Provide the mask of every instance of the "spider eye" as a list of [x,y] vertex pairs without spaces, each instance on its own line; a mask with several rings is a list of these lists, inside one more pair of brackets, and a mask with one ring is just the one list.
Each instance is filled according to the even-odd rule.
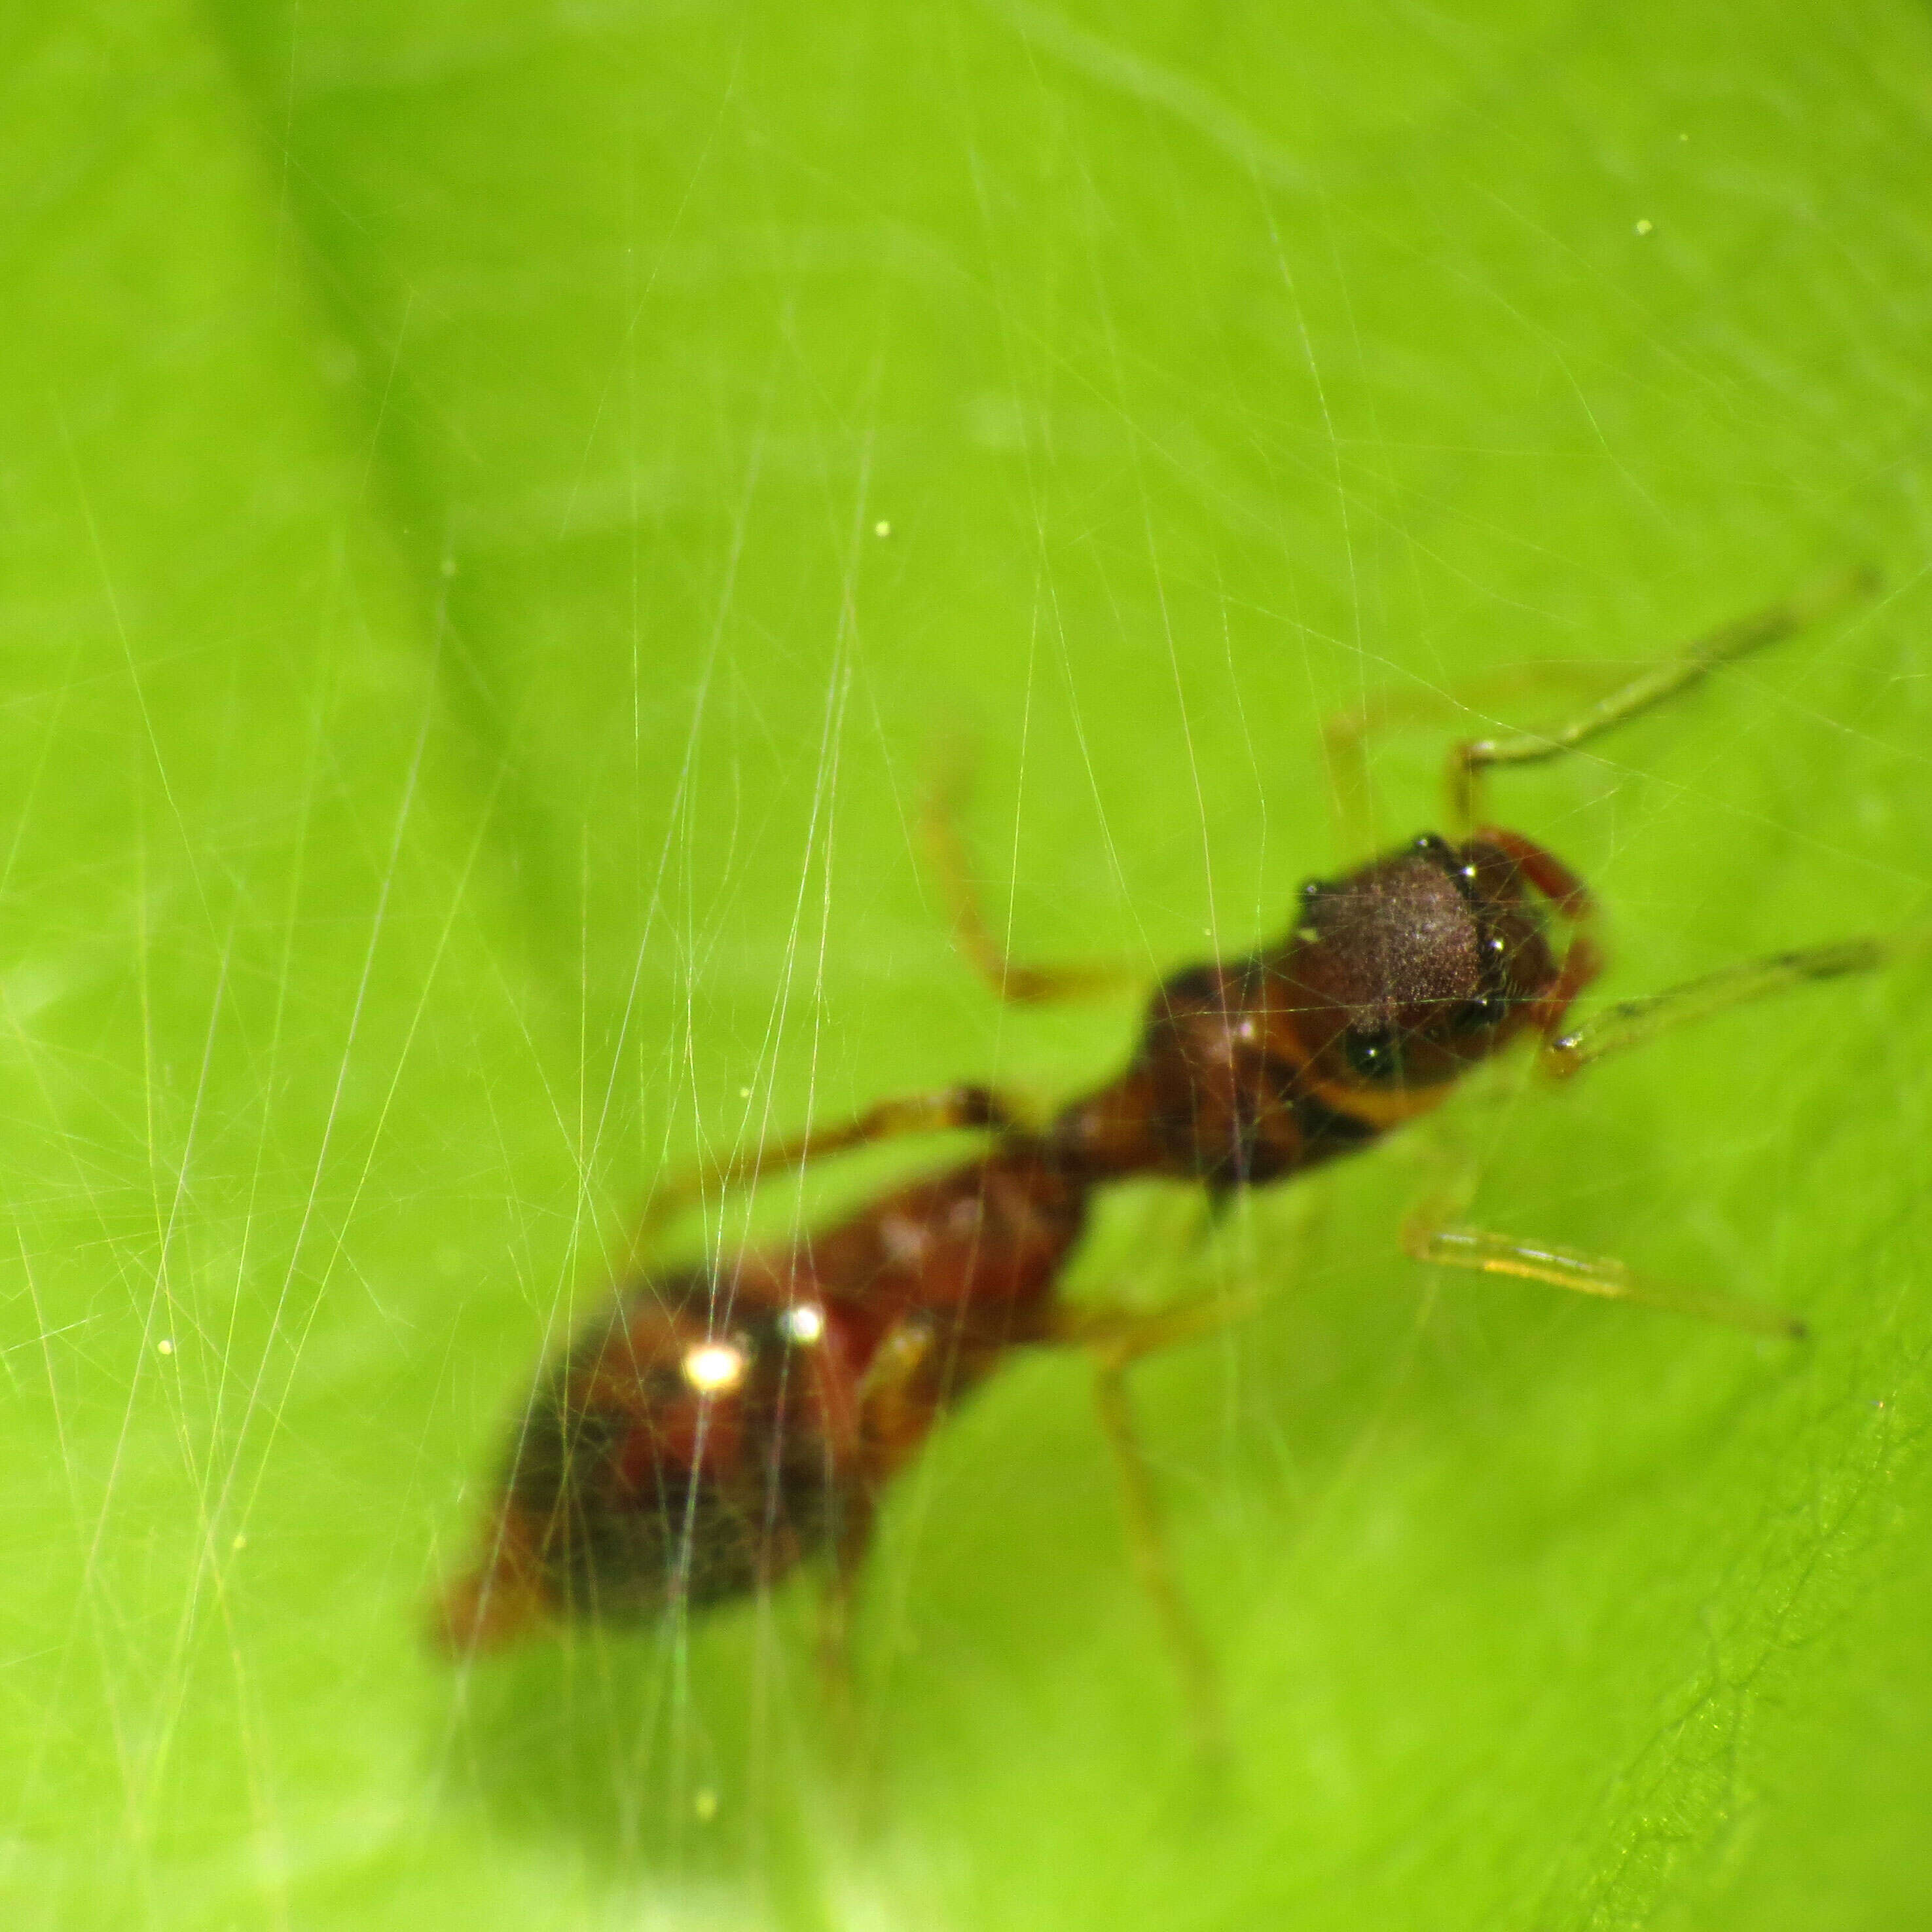
[[1403,1073],[1403,1057],[1400,1036],[1391,1030],[1382,1029],[1372,1031],[1348,1031],[1342,1036],[1343,1054],[1350,1069],[1362,1080],[1374,1084],[1387,1085],[1398,1083]]
[[1508,1016],[1510,1003],[1501,995],[1491,994],[1478,998],[1465,1003],[1454,1016],[1455,1030],[1460,1033],[1471,1033],[1489,1030],[1501,1024]]

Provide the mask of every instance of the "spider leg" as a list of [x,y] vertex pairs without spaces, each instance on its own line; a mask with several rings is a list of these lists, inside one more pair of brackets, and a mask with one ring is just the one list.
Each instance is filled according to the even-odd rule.
[[1932,932],[1920,931],[1892,935],[1870,937],[1780,952],[1736,964],[1658,993],[1613,1003],[1569,1030],[1549,1039],[1538,1056],[1540,1064],[1553,1076],[1568,1078],[1598,1060],[1642,1046],[1676,1026],[1822,981],[1871,971],[1932,952]]
[[1636,1274],[1621,1260],[1488,1231],[1437,1225],[1426,1214],[1412,1216],[1402,1230],[1402,1246],[1412,1258],[1425,1263],[1534,1280],[1569,1291],[1691,1316],[1751,1333],[1802,1340],[1808,1330],[1801,1318],[1738,1298],[1658,1282]]
[[1387,731],[1423,725],[1441,725],[1446,718],[1492,715],[1503,706],[1525,701],[1526,694],[1553,685],[1600,688],[1601,671],[1586,664],[1557,662],[1515,666],[1453,688],[1376,692],[1324,719],[1320,738],[1334,848],[1344,867],[1363,864],[1389,848],[1396,830],[1382,822],[1368,754],[1369,740]]
[[1131,1558],[1178,1670],[1197,1748],[1204,1760],[1219,1760],[1227,1749],[1218,1668],[1174,1573],[1158,1492],[1144,1452],[1126,1382],[1126,1372],[1141,1357],[1210,1335],[1252,1312],[1256,1296],[1203,1296],[1146,1313],[1110,1309],[1066,1312],[1054,1339],[1090,1349],[1095,1360],[1096,1408],[1118,1475]]
[[877,1143],[905,1137],[959,1129],[1004,1130],[1019,1125],[1025,1110],[1007,1096],[984,1087],[963,1084],[934,1091],[887,1099],[840,1123],[812,1127],[713,1167],[692,1167],[658,1184],[646,1201],[633,1238],[634,1251],[642,1255],[664,1226],[686,1210],[766,1175],[802,1168],[821,1159]]
[[876,1520],[876,1498],[869,1481],[855,1480],[843,1486],[840,1498],[840,1517],[830,1570],[819,1595],[818,1657],[829,1706],[842,1729],[850,1731],[857,1708],[853,1658],[854,1612],[860,1580]]
[[1720,1293],[1658,1282],[1636,1273],[1618,1258],[1460,1225],[1474,1190],[1477,1174],[1474,1161],[1438,1146],[1433,1152],[1443,1176],[1405,1219],[1400,1233],[1400,1245],[1412,1258],[1427,1264],[1532,1280],[1574,1292],[1679,1313],[1752,1332],[1797,1340],[1808,1332],[1802,1321],[1781,1310]]
[[920,817],[920,832],[926,857],[947,901],[955,948],[996,995],[1013,1004],[1035,1004],[1100,997],[1145,984],[1149,975],[1123,963],[1037,967],[1014,962],[987,917],[969,850],[958,822],[970,787],[966,760],[956,754],[941,769],[926,800]]
[[1462,742],[1451,752],[1448,775],[1450,821],[1459,832],[1482,820],[1483,776],[1492,767],[1544,763],[1578,750],[1600,735],[1671,699],[1724,665],[1790,636],[1875,591],[1878,581],[1875,571],[1862,566],[1813,584],[1790,598],[1724,626],[1694,641],[1584,710],[1546,730]]

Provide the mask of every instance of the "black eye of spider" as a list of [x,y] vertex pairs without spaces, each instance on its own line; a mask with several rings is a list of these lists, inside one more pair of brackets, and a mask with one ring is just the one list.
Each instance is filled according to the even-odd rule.
[[1501,1024],[1508,1014],[1509,1002],[1501,995],[1485,995],[1466,1002],[1454,1015],[1454,1029],[1460,1033],[1469,1033],[1487,1030]]
[[1351,1070],[1364,1081],[1378,1084],[1392,1084],[1400,1080],[1404,1069],[1401,1038],[1391,1030],[1348,1032],[1342,1036],[1343,1054]]

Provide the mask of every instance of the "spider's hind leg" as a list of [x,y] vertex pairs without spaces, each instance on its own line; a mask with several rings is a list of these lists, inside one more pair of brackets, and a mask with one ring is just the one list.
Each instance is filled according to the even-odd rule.
[[649,1196],[633,1237],[634,1251],[641,1257],[665,1225],[686,1210],[770,1174],[799,1169],[831,1156],[899,1138],[958,1130],[983,1129],[998,1132],[1022,1126],[1028,1110],[1005,1094],[979,1085],[962,1084],[932,1091],[890,1098],[834,1124],[811,1127],[712,1167],[692,1166],[658,1184]]

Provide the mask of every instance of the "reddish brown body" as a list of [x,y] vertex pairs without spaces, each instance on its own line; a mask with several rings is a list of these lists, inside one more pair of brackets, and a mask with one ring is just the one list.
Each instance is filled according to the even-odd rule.
[[1120,1078],[1065,1110],[1052,1132],[1064,1156],[1102,1178],[1154,1173],[1198,1180],[1217,1190],[1281,1179],[1370,1144],[1385,1132],[1441,1104],[1460,1075],[1527,1032],[1547,1030],[1595,969],[1588,944],[1574,938],[1560,968],[1545,938],[1539,897],[1574,920],[1588,907],[1581,884],[1550,856],[1512,834],[1490,831],[1460,846],[1429,835],[1336,882],[1311,881],[1301,890],[1297,925],[1281,942],[1240,961],[1184,970],[1156,989],[1135,1056]]
[[718,1274],[689,1273],[644,1280],[584,1332],[540,1382],[512,1442],[481,1569],[452,1592],[445,1610],[448,1636],[463,1644],[494,1642],[554,1613],[608,1618],[651,1617],[676,1602],[700,1606],[770,1583],[802,1559],[822,1553],[854,1562],[869,1529],[875,1497],[950,1406],[986,1377],[1010,1348],[1049,1339],[1058,1273],[1084,1227],[1088,1189],[1040,1142],[1014,1136],[981,1158],[897,1190],[784,1255],[752,1250]]
[[1552,856],[1514,834],[1489,830],[1459,847],[1428,836],[1340,880],[1304,888],[1294,927],[1281,942],[1240,962],[1186,969],[1157,989],[1134,1057],[1120,1078],[1068,1106],[1042,1136],[1005,1130],[982,1157],[898,1189],[790,1250],[745,1252],[722,1270],[653,1277],[628,1289],[543,1377],[512,1442],[478,1567],[445,1599],[443,1634],[460,1647],[493,1642],[555,1615],[637,1618],[731,1598],[771,1582],[805,1558],[826,1553],[848,1570],[862,1548],[879,1492],[946,1411],[1016,1348],[1060,1334],[1054,1292],[1096,1186],[1142,1173],[1192,1178],[1218,1190],[1282,1178],[1358,1148],[1444,1099],[1458,1076],[1526,1032],[1548,1033],[1595,968],[1586,938],[1574,934],[1560,964],[1544,935],[1545,904],[1574,922],[1588,910],[1582,885]]

